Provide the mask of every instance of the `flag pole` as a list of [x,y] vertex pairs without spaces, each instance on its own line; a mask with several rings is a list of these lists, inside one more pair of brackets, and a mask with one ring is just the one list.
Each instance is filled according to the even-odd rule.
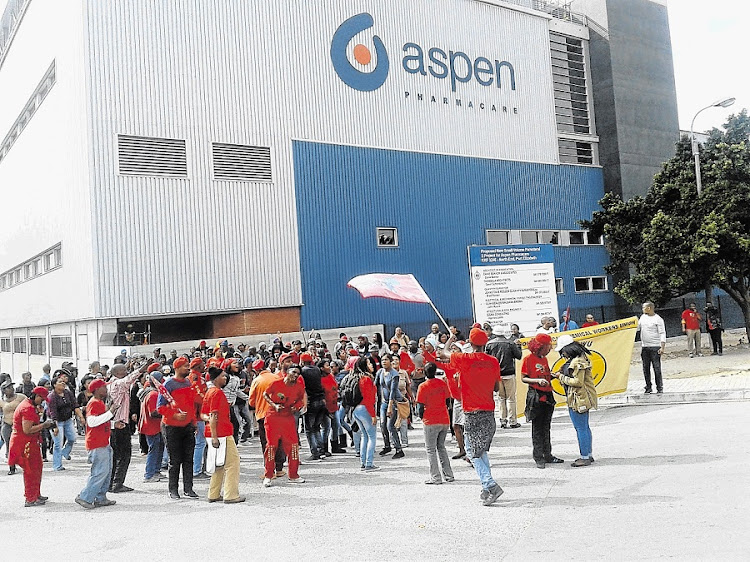
[[446,328],[449,334],[450,332],[450,327],[433,303],[430,298],[429,304],[430,304],[437,315]]

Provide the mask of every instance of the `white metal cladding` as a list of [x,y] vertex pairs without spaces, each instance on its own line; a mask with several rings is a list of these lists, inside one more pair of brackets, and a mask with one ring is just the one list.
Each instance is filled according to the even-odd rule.
[[[538,162],[558,162],[547,18],[511,9],[463,0],[392,2],[381,0],[271,1],[229,0],[88,0],[88,60],[90,77],[91,183],[94,222],[96,315],[100,317],[137,316],[301,305],[298,240],[291,139]],[[365,93],[348,87],[337,75],[331,63],[331,40],[338,26],[353,15],[370,12],[376,24],[355,39],[371,47],[375,33],[385,42],[391,64],[389,77],[379,90]],[[475,80],[458,85],[454,94],[449,80],[406,73],[402,68],[403,45],[410,42],[421,44],[425,52],[434,47],[513,64],[517,89],[511,90],[507,73],[502,88],[482,86]],[[117,135],[185,139],[188,178],[130,177],[117,173]],[[217,181],[211,171],[213,143],[268,147],[273,164],[272,182]],[[346,48],[350,58],[354,42]]]
[[[277,73],[279,49],[268,46],[286,24],[288,18],[271,2],[186,0],[182,2],[142,0],[89,1],[89,66],[91,75],[92,193],[95,210],[97,317],[114,317],[301,305],[301,295],[290,136],[286,128],[289,118],[284,81]],[[117,135],[128,135],[186,139],[188,179],[118,176],[115,159]],[[213,181],[211,167],[213,142],[272,148],[275,174],[274,182]]]

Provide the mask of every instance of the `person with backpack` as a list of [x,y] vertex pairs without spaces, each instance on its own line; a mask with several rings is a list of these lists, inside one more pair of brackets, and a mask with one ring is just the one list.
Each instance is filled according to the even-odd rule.
[[[363,356],[358,359],[354,367],[354,371],[342,381],[343,392],[342,397],[342,402],[346,399],[345,407],[354,405],[353,416],[359,426],[361,433],[360,454],[361,470],[365,472],[372,472],[380,469],[372,463],[376,444],[376,425],[377,421],[375,408],[376,398],[376,388],[374,382],[375,367],[371,359]],[[348,379],[357,381],[355,387]]]

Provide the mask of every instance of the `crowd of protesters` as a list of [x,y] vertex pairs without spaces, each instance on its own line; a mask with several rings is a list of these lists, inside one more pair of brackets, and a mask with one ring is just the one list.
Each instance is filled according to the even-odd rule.
[[[151,357],[122,350],[110,367],[95,361],[80,379],[73,364],[65,364],[51,375],[49,365],[36,385],[28,372],[16,388],[7,375],[0,375],[3,415],[2,434],[11,476],[22,467],[27,507],[43,505],[48,498],[41,495],[42,468],[51,450],[52,470],[64,471],[78,437],[82,435],[91,468],[89,479],[74,501],[87,510],[116,504],[106,495],[133,491],[126,484],[136,432],[140,453],[146,457],[142,483],[148,487],[166,481],[169,499],[197,498],[194,480],[210,479],[207,502],[241,503],[246,498],[239,493],[240,461],[238,446],[258,436],[263,454],[263,487],[269,487],[285,475],[290,483],[301,484],[300,464],[318,462],[353,447],[363,473],[374,473],[379,428],[383,445],[377,456],[403,459],[415,421],[422,424],[429,469],[427,484],[434,485],[455,480],[445,442],[450,432],[459,449],[452,458],[472,465],[481,481],[481,503],[491,506],[503,492],[492,475],[488,453],[496,431],[495,394],[499,397],[501,429],[519,429],[516,408],[516,361],[521,360],[520,331],[515,323],[508,334],[496,334],[489,323],[472,325],[467,338],[454,326],[444,333],[436,323],[424,337],[412,340],[399,327],[387,344],[379,333],[350,339],[344,332],[331,347],[314,333],[309,341],[283,342],[281,338],[254,346],[234,345],[224,338],[209,347],[204,340],[184,355],[172,349],[168,356],[156,347]],[[564,383],[571,417],[579,437],[581,456],[572,466],[585,466],[593,462],[587,412],[597,406],[586,349],[561,337],[557,349],[567,362],[559,372],[551,373],[545,357],[551,348],[550,325],[544,318],[521,367],[521,378],[528,386],[526,417],[532,421],[533,458],[539,468],[562,461],[551,453],[550,427],[554,398],[550,389],[552,377]],[[301,459],[300,434],[305,436],[309,454]]]

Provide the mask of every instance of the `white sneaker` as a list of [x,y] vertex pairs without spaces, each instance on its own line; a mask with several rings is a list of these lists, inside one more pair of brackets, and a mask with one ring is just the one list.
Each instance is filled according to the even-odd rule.
[[266,477],[263,481],[263,486],[267,488],[270,488],[271,486],[271,479]]
[[298,484],[305,483],[305,479],[301,477],[299,477],[295,479],[289,478],[289,482],[294,484]]

